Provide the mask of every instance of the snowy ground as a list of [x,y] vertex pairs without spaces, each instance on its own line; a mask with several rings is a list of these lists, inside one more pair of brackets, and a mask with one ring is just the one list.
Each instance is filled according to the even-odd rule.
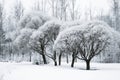
[[117,63],[111,64],[95,63],[93,63],[91,64],[92,68],[92,70],[88,71],[83,69],[85,69],[85,64],[83,63],[77,63],[75,64],[75,68],[71,68],[70,65],[71,64],[62,64],[62,66],[58,66],[56,67],[51,64],[45,65],[33,65],[30,63],[22,62],[24,63],[13,63],[1,62],[0,65],[0,80],[66,80],[64,79],[69,80],[120,80],[120,64],[115,64]]

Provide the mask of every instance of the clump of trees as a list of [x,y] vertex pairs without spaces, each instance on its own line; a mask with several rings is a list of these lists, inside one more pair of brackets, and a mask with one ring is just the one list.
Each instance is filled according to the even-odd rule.
[[92,22],[88,22],[86,25],[86,23],[80,26],[75,26],[71,28],[65,30],[60,33],[57,38],[54,45],[54,50],[59,51],[57,50],[67,51],[67,53],[65,54],[71,53],[72,55],[72,60],[71,67],[75,66],[74,65],[74,62],[76,58],[81,59],[79,60],[84,60],[86,63],[86,69],[89,70],[90,68],[90,62],[94,56],[98,55],[108,46],[110,42],[109,43],[110,36],[108,32],[106,31],[108,27],[109,29],[110,27],[108,25],[102,22],[96,21]]
[[[94,16],[92,8],[89,5],[89,8],[84,11],[79,11],[81,6],[76,5],[78,1],[76,0],[46,0],[36,1],[34,6],[31,8],[32,12],[27,14],[25,13],[26,9],[23,5],[21,0],[17,0],[14,4],[13,9],[12,7],[12,12],[6,11],[5,4],[4,0],[1,0],[0,3],[0,55],[4,60],[5,58],[5,54],[7,59],[8,57],[10,61],[15,54],[18,54],[17,59],[21,54],[23,59],[25,56],[26,58],[25,54],[28,54],[30,60],[28,61],[32,61],[32,53],[38,53],[41,57],[43,63],[46,64],[49,62],[48,58],[52,59],[55,65],[57,65],[57,58],[60,66],[61,64],[61,60],[65,55],[67,58],[67,62],[70,56],[71,57],[72,57],[71,67],[74,67],[74,63],[76,59],[84,60],[86,63],[86,69],[90,69],[90,62],[96,55],[100,54],[101,55],[96,57],[97,61],[99,58],[104,62],[120,62],[120,46],[119,48],[120,40],[120,34],[108,26],[106,23],[98,21],[92,21],[88,22],[76,21],[77,19],[81,19],[81,14],[82,16],[84,15],[85,20],[91,20],[96,18],[102,20],[106,22],[112,27],[119,31],[119,20],[120,22],[119,15],[119,0],[110,0],[112,4],[110,13],[112,12],[112,14],[111,14],[104,15],[104,11],[100,10],[100,16],[99,13],[95,16]],[[53,16],[51,17],[46,15],[41,12],[45,12]],[[51,9],[49,13],[47,9]],[[66,22],[70,20],[73,20],[70,22]],[[52,18],[54,17],[56,17],[58,19]],[[60,22],[63,21],[65,22]]]
[[14,41],[14,45],[18,46],[20,49],[24,51],[25,48],[27,48],[28,52],[34,52],[32,51],[39,53],[42,59],[44,64],[47,64],[48,62],[48,58],[52,59],[54,63],[55,66],[57,66],[57,58],[59,62],[59,65],[61,65],[61,61],[62,55],[68,55],[72,56],[71,68],[72,67],[74,67],[75,60],[77,59],[84,60],[86,63],[86,69],[89,70],[90,70],[90,63],[93,58],[101,53],[107,53],[104,51],[111,49],[108,47],[112,44],[111,43],[113,44],[113,40],[115,40],[116,39],[112,36],[115,35],[120,36],[118,32],[108,26],[105,22],[99,21],[79,22],[81,21],[67,22],[62,22],[54,18],[49,17],[39,12],[37,12],[35,13],[30,14],[32,13],[26,15],[19,21],[19,25],[17,26],[21,26],[17,29],[18,31],[18,32],[15,37]]
[[[67,56],[68,60],[67,58],[68,61],[69,57],[72,57],[71,67],[74,67],[75,60],[77,59],[84,60],[86,63],[86,69],[89,70],[90,68],[90,63],[93,58],[101,53],[105,54],[105,55],[102,56],[106,58],[106,54],[109,53],[111,54],[110,50],[115,45],[113,52],[116,50],[117,51],[119,51],[115,53],[119,54],[117,53],[120,51],[115,49],[120,49],[118,44],[120,39],[119,36],[120,36],[118,32],[111,28],[105,23],[101,21],[93,21],[87,22],[77,21],[63,22],[65,14],[60,14],[62,15],[61,19],[63,20],[57,20],[57,19],[46,15],[41,12],[37,11],[32,12],[23,15],[23,10],[22,6],[20,7],[21,13],[17,15],[19,15],[19,16],[16,21],[19,23],[14,25],[18,26],[15,29],[11,30],[12,36],[7,36],[12,38],[9,40],[8,38],[8,42],[10,42],[12,46],[11,53],[13,53],[12,49],[13,49],[18,52],[14,52],[20,54],[21,54],[23,58],[25,54],[29,53],[30,60],[28,61],[32,61],[32,53],[38,53],[41,57],[43,64],[47,64],[49,62],[48,58],[49,59],[53,60],[55,66],[59,65],[57,64],[57,60],[60,66],[61,64],[61,60],[63,56]],[[72,12],[71,16],[73,20],[75,19],[74,15],[75,17],[74,9],[71,12]],[[73,8],[74,8],[74,4],[73,3]],[[62,11],[65,9],[61,10]]]
[[47,49],[51,48],[52,50],[52,45],[53,45],[56,38],[59,32],[61,24],[59,20],[58,22],[55,18],[55,20],[52,18],[42,14],[41,12],[34,12],[36,13],[31,13],[24,16],[23,17],[19,22],[19,23],[18,27],[19,25],[18,32],[19,32],[16,37],[14,41],[14,45],[18,46],[21,50],[26,48],[30,51],[27,52],[31,53],[31,51],[34,51],[38,53],[42,56],[43,62],[45,64],[47,64],[47,61],[46,56],[52,59],[55,63],[56,66],[57,64],[55,57],[52,56],[56,56],[52,53],[54,52],[50,52],[50,54],[49,55],[47,51],[46,53],[46,49]]

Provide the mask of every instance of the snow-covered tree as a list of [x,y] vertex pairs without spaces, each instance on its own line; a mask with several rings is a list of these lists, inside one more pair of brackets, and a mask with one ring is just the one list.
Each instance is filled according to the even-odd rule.
[[0,54],[3,54],[3,45],[5,40],[4,35],[5,33],[3,29],[4,25],[4,16],[5,18],[4,9],[4,2],[2,1],[0,1]]
[[44,25],[39,28],[39,31],[40,29],[43,33],[44,31],[44,34],[48,36],[52,43],[54,43],[54,42],[56,38],[59,33],[60,29],[60,27],[62,24],[62,22],[58,20],[53,20],[46,22]]
[[16,0],[16,2],[14,6],[14,17],[16,21],[17,23],[24,14],[24,8],[22,3],[21,0]]
[[36,12],[31,13],[31,12],[23,16],[19,22],[18,25],[19,26],[15,32],[17,31],[17,34],[16,39],[20,39],[18,40],[17,41],[21,40],[21,37],[23,40],[23,37],[28,40],[30,39],[26,37],[29,37],[30,35],[31,33],[32,35],[32,31],[36,30],[43,25],[46,21],[50,20],[50,17],[44,15],[43,13],[39,12],[36,11]]
[[[11,14],[9,14],[7,13],[6,17],[6,21],[4,29],[6,32],[6,38],[8,39],[9,38],[13,40],[14,40],[15,37],[16,39],[15,34],[17,37],[18,32],[17,31],[19,30],[17,30],[19,26],[18,25],[19,20],[21,19],[24,13],[24,8],[22,3],[21,0],[16,0],[15,4],[13,6],[13,10],[12,8]],[[16,34],[16,32],[17,32],[17,33]]]
[[58,36],[55,42],[54,49],[57,50],[68,50],[73,53],[73,60],[72,64],[74,64],[74,58],[77,58],[85,61],[86,63],[86,69],[89,70],[90,68],[90,62],[93,57],[99,54],[109,46],[110,42],[111,38],[112,39],[111,35],[112,34],[110,33],[115,31],[106,24],[106,23],[99,21],[90,21],[90,22],[83,24],[79,26],[72,27],[61,32]]
[[[62,24],[60,28],[60,32],[66,29],[68,29],[75,26],[81,25],[83,22],[84,21],[77,20],[75,21],[67,21],[63,23]],[[61,65],[61,60],[63,53],[63,51],[60,51],[59,58],[59,65]],[[66,61],[68,64],[69,61],[68,56],[69,58],[69,54],[64,55],[66,56]]]
[[30,41],[29,45],[30,43],[31,49],[34,49],[32,50],[36,51],[41,55],[42,55],[44,63],[46,64],[47,62],[45,56],[47,56],[52,59],[55,63],[55,65],[57,65],[56,58],[56,53],[53,53],[53,50],[48,52],[47,51],[46,49],[49,49],[53,45],[56,38],[59,32],[61,24],[60,22],[56,21],[52,20],[54,21],[49,21],[47,22],[37,30],[35,31],[34,32],[31,37]]
[[14,42],[16,43],[14,44],[17,44],[20,48],[24,48],[24,47],[28,46],[28,44],[30,37],[31,36],[33,31],[34,31],[34,29],[24,28],[20,31],[20,35],[16,38]]
[[60,31],[62,31],[68,28],[69,28],[83,24],[83,21],[77,20],[73,21],[67,21],[62,24],[60,28]]
[[45,38],[48,37],[44,35],[40,30],[36,30],[36,32],[35,30],[30,38],[30,40],[29,44],[31,49],[37,52],[42,56],[44,64],[47,64],[47,62],[45,54],[46,45],[48,44],[49,40]]
[[118,0],[110,0],[112,4],[112,9],[113,17],[112,15],[113,21],[113,27],[117,30],[119,31],[119,27],[120,23],[119,25],[120,18],[119,20],[120,14],[119,15],[120,9],[120,1]]
[[[33,33],[33,32],[43,25],[44,25],[45,22],[50,20],[51,18],[40,12],[36,11],[34,12],[32,14],[32,12],[25,14],[20,20],[18,24],[18,28],[15,30],[14,30],[12,34],[14,34],[14,36],[12,37],[14,37],[13,41],[15,46],[17,46],[19,50],[17,50],[21,52],[20,53],[22,52],[23,54],[23,50],[24,52],[26,48],[28,51],[29,47],[28,45],[29,43],[30,37]],[[31,53],[31,50],[29,50],[29,53]]]
[[25,51],[26,53],[28,49],[29,50],[30,58],[30,62],[31,60],[31,50],[29,49],[29,45],[28,45],[30,37],[31,36],[33,31],[34,31],[34,29],[26,28],[22,28],[24,29],[20,30],[20,34],[14,41],[14,45],[17,47],[19,47],[17,48],[21,50],[18,50],[22,53],[23,59],[24,57]]
[[20,29],[23,28],[24,28],[27,27],[25,28],[37,29],[41,26],[47,21],[51,20],[52,18],[48,16],[47,16],[41,12],[39,11],[33,11],[35,12],[31,12],[24,15],[20,21],[19,24]]

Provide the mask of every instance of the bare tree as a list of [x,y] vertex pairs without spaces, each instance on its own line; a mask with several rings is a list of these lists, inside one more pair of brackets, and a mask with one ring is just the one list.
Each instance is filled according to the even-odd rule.
[[85,11],[85,20],[92,20],[93,16],[92,17],[93,14],[92,13],[91,2],[89,6]]
[[59,5],[60,15],[59,16],[60,20],[65,20],[66,22],[67,16],[67,10],[68,4],[68,0],[59,0],[59,4],[57,5]]
[[3,28],[4,24],[4,19],[5,15],[4,10],[4,2],[2,2],[4,1],[0,2],[0,54],[4,54],[2,53],[3,51],[3,43],[5,39],[4,36],[4,32]]
[[72,6],[71,11],[71,16],[72,20],[75,20],[75,10],[76,0],[71,0],[71,8]]
[[45,13],[46,12],[47,0],[36,0],[33,5],[32,10],[40,11]]
[[46,12],[46,4],[47,6],[46,2],[47,4],[46,0],[41,0],[41,10],[44,12]]
[[32,8],[32,9],[37,11],[41,11],[40,4],[39,0],[37,0],[34,4]]
[[24,14],[24,9],[23,5],[20,0],[17,0],[14,7],[14,15],[17,22],[19,21]]
[[0,2],[0,30],[3,30],[3,26],[5,14],[4,11],[4,2]]
[[52,16],[55,16],[55,7],[57,3],[57,0],[48,0],[48,2],[51,8],[52,12]]
[[120,17],[119,12],[120,12],[119,9],[120,9],[119,6],[119,0],[112,0],[112,7],[113,15],[114,27],[117,31],[117,28],[119,31],[119,20],[120,22],[119,17]]
[[56,0],[55,9],[55,17],[59,18],[58,17],[59,9],[58,4],[59,0]]
[[66,20],[67,18],[67,11],[66,13],[68,5],[68,1],[66,0],[48,0],[48,2],[50,6],[52,14],[52,16],[53,16],[61,20]]

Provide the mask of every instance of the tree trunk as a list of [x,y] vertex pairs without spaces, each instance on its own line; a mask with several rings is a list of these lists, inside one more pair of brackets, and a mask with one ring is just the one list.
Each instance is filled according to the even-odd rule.
[[69,57],[67,53],[66,58],[66,62],[69,63]]
[[90,70],[90,60],[86,60],[86,70]]
[[56,55],[56,51],[54,51],[54,65],[57,66]]
[[42,56],[44,64],[47,64],[47,62],[46,58],[44,54],[42,54]]
[[30,52],[30,60],[29,60],[31,63],[32,59],[32,52]]
[[22,52],[22,59],[24,62],[24,52]]
[[59,65],[61,65],[61,61],[62,53],[60,53],[59,58]]
[[57,61],[55,59],[54,64],[56,67],[57,65]]
[[12,59],[11,53],[8,54],[10,54],[9,57],[10,62]]
[[72,60],[71,67],[74,67],[75,58],[75,54],[73,52],[72,56]]

